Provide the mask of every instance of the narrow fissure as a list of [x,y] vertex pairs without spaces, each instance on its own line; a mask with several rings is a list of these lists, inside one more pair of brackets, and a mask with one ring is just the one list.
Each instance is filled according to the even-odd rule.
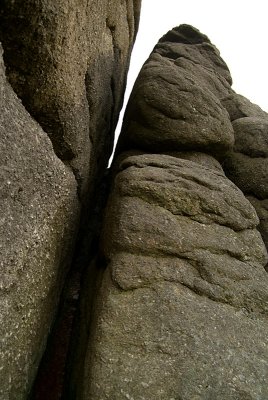
[[[91,199],[89,209],[92,209],[92,213],[82,212],[82,216],[75,251],[71,268],[65,282],[58,308],[58,312],[49,336],[46,349],[41,361],[35,381],[30,395],[28,400],[47,400],[49,395],[49,400],[55,400],[66,398],[64,392],[72,392],[72,387],[65,389],[73,383],[72,375],[74,372],[70,367],[73,363],[69,361],[75,356],[77,341],[77,333],[82,329],[79,315],[81,306],[80,301],[80,296],[85,276],[91,275],[91,287],[89,296],[92,303],[94,299],[95,287],[99,268],[94,261],[98,252],[98,246],[103,214],[109,190],[109,170],[107,170],[102,178]],[[83,215],[86,215],[86,219],[83,219]],[[92,305],[87,305],[90,309]]]

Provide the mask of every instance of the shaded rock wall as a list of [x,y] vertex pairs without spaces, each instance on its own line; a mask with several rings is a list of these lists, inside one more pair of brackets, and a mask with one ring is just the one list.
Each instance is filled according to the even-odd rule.
[[26,108],[50,137],[57,156],[72,168],[80,187],[80,193],[85,194],[89,189],[89,182],[96,176],[95,168],[105,168],[110,155],[113,139],[113,133],[122,102],[122,98],[131,49],[137,29],[140,5],[140,0],[116,1],[104,0],[106,1],[47,0],[15,1],[3,0],[0,11],[0,37],[5,51],[4,56],[9,81]]
[[[105,202],[105,182],[101,183],[112,147],[114,129],[121,105],[130,53],[137,29],[140,1],[100,1],[4,0],[0,7],[0,37],[5,51],[0,61],[1,199],[1,339],[1,400],[26,399],[31,389],[58,307],[59,300],[69,270],[75,271],[67,280],[67,288],[72,286],[78,263],[82,269],[91,257],[91,262],[83,275],[83,288],[75,325],[72,331],[64,393],[62,380],[58,392],[45,391],[39,398],[102,399],[255,399],[266,399],[268,395],[268,277],[266,273],[268,236],[267,172],[268,114],[231,89],[232,80],[227,66],[210,40],[193,27],[185,25],[173,29],[161,38],[139,74],[128,105],[110,177],[111,186],[98,250],[92,239],[97,234],[101,220],[101,203]],[[51,368],[48,362],[47,371],[62,368],[61,375],[66,374],[66,365]],[[73,260],[78,230],[81,237]],[[88,251],[89,257],[85,257],[82,247]]]
[[245,194],[248,199],[255,208],[259,217],[260,221],[258,228],[263,238],[266,248],[268,248],[268,114],[261,116],[247,116],[234,120],[233,124],[235,135],[235,144],[234,148],[225,161],[224,165],[227,175]]
[[71,171],[55,155],[50,141],[45,133],[26,111],[6,80],[3,62],[1,58],[0,84],[1,90],[0,104],[1,156],[1,263],[1,337],[3,341],[1,349],[1,399],[20,399],[25,398],[38,367],[39,362],[45,347],[47,335],[56,312],[56,308],[66,273],[70,266],[78,226],[80,207],[77,195],[77,183]]
[[[86,325],[91,317],[90,337],[84,350],[85,356],[84,366],[80,374],[83,379],[78,399],[195,399],[263,399],[268,397],[268,275],[264,268],[267,261],[267,252],[261,236],[257,229],[259,222],[257,212],[265,220],[263,208],[251,206],[266,198],[266,114],[247,100],[233,92],[228,68],[206,36],[190,26],[182,25],[163,36],[144,65],[135,84],[127,109],[113,169],[113,182],[105,214],[98,262],[101,269],[93,315],[84,300],[82,317]],[[239,188],[226,177],[219,160],[231,178],[248,194],[252,204],[248,201]],[[242,164],[249,154],[256,167]]]
[[[112,147],[114,130],[122,102],[130,54],[137,30],[140,6],[140,0],[116,1],[46,1],[3,0],[0,7],[0,40],[4,49],[3,62],[1,49],[0,82],[1,177],[2,183],[1,208],[1,336],[3,343],[1,350],[1,374],[0,399],[14,400],[27,398],[37,371],[55,315],[66,276],[71,266],[80,222],[89,221],[94,211],[93,198],[108,162]],[[83,224],[83,233],[86,237],[86,228]],[[46,398],[53,398],[51,391]],[[75,249],[78,256],[81,249]]]

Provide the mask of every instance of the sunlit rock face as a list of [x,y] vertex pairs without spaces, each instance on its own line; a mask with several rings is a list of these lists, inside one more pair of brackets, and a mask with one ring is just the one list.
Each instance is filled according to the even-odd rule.
[[[91,314],[84,301],[81,309],[84,321],[91,318],[90,336],[84,350],[85,358],[79,399],[178,399],[182,400],[203,399],[264,399],[268,397],[268,275],[264,268],[267,262],[267,253],[259,229],[265,238],[267,215],[265,208],[267,195],[266,172],[267,118],[263,111],[232,91],[230,74],[217,49],[195,28],[183,25],[167,33],[158,43],[139,74],[129,101],[112,173],[113,181],[103,224],[98,263],[101,268],[94,307]],[[234,183],[226,177],[223,170],[227,171]],[[246,192],[249,202],[240,189]]]
[[[0,398],[4,400],[23,400],[28,398],[57,313],[62,289],[69,271],[77,268],[72,256],[79,257],[80,269],[85,264],[83,249],[76,247],[77,233],[80,230],[80,244],[85,240],[81,235],[82,230],[87,239],[92,226],[85,226],[85,221],[91,221],[97,207],[93,200],[111,154],[114,130],[122,102],[130,55],[138,25],[140,0],[114,1],[38,0],[2,0],[0,8],[0,39],[2,43],[0,66],[0,110],[1,186],[0,249],[1,331]],[[57,398],[51,390],[50,382],[53,374],[58,376],[57,356],[48,378],[47,392],[42,394],[47,400]],[[89,239],[84,248],[91,246]],[[64,335],[61,344],[67,339]]]

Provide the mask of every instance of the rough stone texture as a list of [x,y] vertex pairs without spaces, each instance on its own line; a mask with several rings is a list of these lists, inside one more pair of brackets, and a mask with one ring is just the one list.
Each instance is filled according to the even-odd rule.
[[33,0],[29,1],[19,0],[12,1],[2,0],[0,12],[0,37],[5,51],[4,56],[9,81],[27,109],[49,135],[57,155],[72,167],[80,188],[80,193],[85,194],[89,189],[89,182],[96,177],[96,168],[101,169],[106,167],[110,155],[113,139],[113,133],[121,105],[130,53],[137,29],[140,4],[140,0],[115,1],[109,0],[58,0]]
[[[4,320],[1,326],[4,339],[2,396],[4,400],[26,399],[45,346],[48,333],[57,310],[58,301],[66,274],[71,263],[81,204],[83,212],[82,219],[84,240],[80,224],[80,243],[87,240],[87,247],[91,246],[89,229],[85,223],[100,205],[92,203],[112,150],[114,130],[122,103],[130,54],[137,30],[141,0],[100,0],[96,1],[90,0],[29,0],[2,0],[0,8],[0,40],[3,46],[7,78],[11,86],[1,80],[1,126],[2,134],[1,149],[3,188],[2,221],[3,253],[1,260],[4,270],[1,278],[3,293],[2,312]],[[85,255],[80,247],[76,253],[82,270]],[[54,393],[47,393],[47,398],[53,398]],[[2,63],[1,78],[5,78]]]
[[259,229],[268,250],[268,114],[264,112],[262,117],[257,116],[240,118],[233,121],[233,125],[235,134],[235,143],[234,150],[228,156],[224,163],[224,168],[228,176],[246,195],[257,211],[260,221]]
[[[169,34],[165,35],[157,45],[140,72],[132,92],[126,112],[122,133],[120,137],[117,152],[136,148],[153,152],[182,151],[187,150],[202,151],[220,157],[233,146],[233,130],[228,113],[220,101],[229,96],[231,79],[227,66],[221,58],[218,51],[209,41],[207,37],[194,28],[183,25],[174,29],[178,42],[173,42],[173,36]],[[187,34],[191,38],[190,42],[182,38]]]
[[[84,400],[122,399],[149,400],[153,399],[186,400],[260,400],[268,398],[268,276],[264,268],[267,262],[267,253],[260,233],[267,229],[267,151],[266,114],[259,108],[233,92],[228,68],[208,38],[193,27],[182,25],[163,36],[144,65],[137,79],[128,105],[111,175],[112,187],[106,209],[98,258],[94,262],[98,277],[97,295],[93,307],[87,306],[90,278],[86,280],[81,310],[87,329],[81,330],[83,337],[84,362],[75,373],[84,379],[74,398]],[[240,189],[225,176],[223,168],[248,196],[249,202]],[[236,136],[234,149],[234,131]]]
[[252,103],[246,98],[241,95],[237,94],[233,91],[231,91],[228,97],[222,99],[222,104],[227,110],[229,114],[231,121],[242,118],[247,117],[254,117],[267,118],[267,113],[261,109],[258,105]]
[[[130,99],[111,177],[112,187],[105,215],[99,253],[91,252],[92,262],[83,279],[84,288],[73,336],[77,356],[72,360],[72,371],[68,371],[66,391],[61,397],[77,399],[194,400],[263,400],[268,398],[268,276],[264,268],[267,262],[267,253],[261,237],[268,243],[267,148],[268,123],[267,114],[231,89],[232,80],[227,66],[207,37],[192,27],[183,24],[162,37],[142,69]],[[3,63],[0,67],[0,117],[2,166],[1,252],[1,335],[2,339],[1,394],[3,400],[27,399],[56,310],[65,276],[71,262],[81,204],[93,204],[93,196],[108,159],[113,137],[113,131],[121,103],[130,52],[137,28],[140,1],[30,0],[3,0],[0,10],[0,35],[5,51],[4,55],[9,83],[5,80]],[[99,222],[88,227],[87,235]],[[227,172],[233,183],[224,174],[223,169]],[[97,201],[94,210],[101,207]]]
[[94,311],[95,315],[86,356],[82,399],[195,399],[265,399],[268,395],[268,295],[267,290],[268,276],[263,267],[267,259],[265,248],[256,227],[258,219],[254,209],[235,185],[229,181],[221,171],[187,160],[165,155],[144,155],[125,156],[119,166],[107,207],[101,246],[101,259],[105,270]]
[[1,48],[0,77],[0,124],[1,184],[0,253],[1,275],[0,279],[1,349],[1,363],[0,398],[4,400],[20,400],[26,398],[38,367],[44,349],[51,324],[54,318],[65,275],[70,265],[79,217],[80,206],[77,194],[77,183],[71,170],[62,163],[54,153],[52,145],[46,134],[27,112],[6,80]]

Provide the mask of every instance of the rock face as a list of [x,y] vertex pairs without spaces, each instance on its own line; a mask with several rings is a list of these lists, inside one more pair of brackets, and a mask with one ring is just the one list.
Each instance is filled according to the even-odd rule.
[[[268,395],[266,382],[268,373],[267,345],[268,277],[263,267],[266,258],[261,238],[255,228],[258,221],[255,211],[236,186],[227,179],[222,172],[205,167],[195,162],[164,155],[139,155],[126,158],[120,165],[106,212],[102,246],[103,255],[108,263],[103,279],[96,308],[96,320],[93,329],[93,344],[85,364],[92,367],[94,378],[86,376],[83,398],[140,398],[149,399],[174,398],[191,399],[198,395],[201,399],[214,398],[242,398],[243,392],[254,398],[264,398]],[[264,355],[266,362],[259,362]]]
[[[212,46],[208,38],[190,28],[184,26],[176,37],[177,43],[172,42],[168,35],[164,36],[157,45],[142,69],[136,82],[127,108],[122,135],[119,141],[118,151],[125,149],[141,148],[153,152],[179,150],[187,150],[204,151],[220,157],[232,146],[234,138],[232,126],[228,113],[221,103],[220,98],[229,95],[229,83],[231,79],[227,66],[220,57],[216,48]],[[192,36],[190,45],[185,42],[183,35]]]
[[256,210],[260,220],[260,224],[258,228],[261,233],[267,248],[268,248],[268,114],[261,116],[240,118],[233,121],[233,125],[235,134],[235,143],[234,150],[228,156],[224,164],[225,171],[230,178],[245,194]]
[[[0,8],[0,40],[4,48],[3,61],[1,49],[0,84],[1,178],[2,182],[1,201],[1,336],[3,343],[1,350],[1,375],[0,394],[1,400],[21,400],[27,398],[37,371],[57,309],[63,285],[73,259],[73,253],[80,221],[90,217],[92,196],[108,162],[112,147],[113,133],[122,102],[130,55],[138,25],[140,0],[115,1],[35,0],[29,2],[2,0]],[[53,399],[53,394],[49,392],[45,398]]]
[[[183,25],[173,29],[161,38],[141,71],[131,95],[110,176],[111,188],[105,212],[99,248],[87,239],[94,228],[93,213],[101,204],[94,201],[111,151],[114,130],[121,104],[130,53],[137,29],[140,0],[114,1],[38,0],[3,0],[0,9],[0,37],[5,52],[0,61],[1,205],[0,231],[1,277],[1,373],[0,400],[23,400],[28,398],[56,314],[63,287],[70,269],[77,272],[73,256],[78,229],[84,246],[95,247],[90,254],[91,262],[83,276],[83,290],[74,328],[69,359],[70,368],[61,372],[65,377],[64,393],[43,393],[41,398],[53,400],[60,397],[69,399],[202,400],[262,400],[268,398],[268,276],[266,271],[268,238],[268,114],[233,91],[230,73],[216,48],[207,37],[191,26]],[[76,247],[77,259],[87,264],[80,248]],[[105,188],[99,198],[105,203]]]
[[78,181],[81,195],[90,190],[89,184],[96,174],[95,169],[106,167],[111,152],[113,133],[121,105],[130,53],[137,29],[140,4],[140,0],[115,1],[105,0],[92,1],[62,0],[58,1],[48,0],[26,2],[22,0],[3,0],[0,13],[0,37],[5,51],[4,56],[8,77],[15,91],[22,100],[24,106],[50,136],[56,153],[62,161],[70,165]]
[[[267,136],[264,112],[232,91],[229,71],[216,49],[207,38],[194,28],[183,25],[167,33],[159,42],[140,72],[128,105],[113,170],[113,183],[105,213],[98,263],[102,267],[93,314],[83,305],[91,319],[91,330],[85,354],[83,373],[84,380],[78,399],[178,399],[182,400],[203,399],[264,399],[268,397],[268,275],[264,268],[267,262],[267,253],[261,236],[257,229],[259,221],[256,211],[265,216],[264,205],[267,187],[265,170]],[[239,188],[226,177],[217,159],[221,161],[229,176],[248,194],[252,204],[248,201]],[[242,164],[250,158],[257,165]]]
[[77,195],[77,184],[73,174],[55,155],[50,141],[42,129],[28,114],[5,79],[4,68],[1,53],[0,78],[0,123],[1,139],[0,143],[1,163],[1,221],[0,228],[1,244],[0,248],[1,270],[1,314],[1,372],[0,399],[25,399],[34,377],[46,343],[46,339],[53,319],[66,273],[70,265],[78,224],[80,206]]

